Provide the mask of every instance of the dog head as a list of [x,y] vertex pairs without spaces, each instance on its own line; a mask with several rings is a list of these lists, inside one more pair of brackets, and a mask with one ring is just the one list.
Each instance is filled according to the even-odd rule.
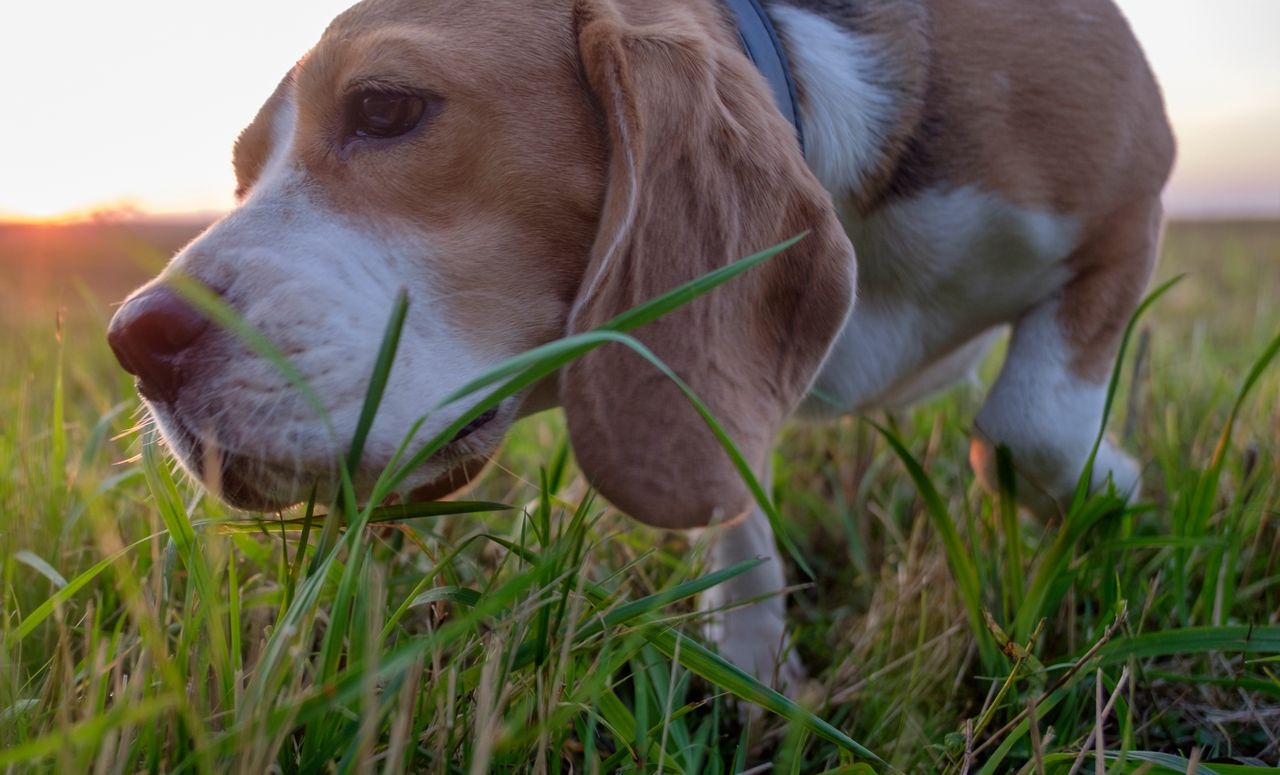
[[[793,134],[715,7],[617,0],[536,3],[367,0],[336,19],[315,48],[289,73],[235,146],[239,207],[182,251],[160,277],[130,297],[112,322],[109,338],[124,367],[133,373],[165,439],[187,468],[236,506],[267,511],[334,490],[341,458],[352,438],[394,298],[406,290],[411,304],[387,390],[353,481],[364,498],[418,419],[425,417],[409,449],[447,429],[471,404],[439,405],[446,396],[507,358],[570,333],[585,331],[688,280],[807,231],[801,244],[636,333],[699,394],[753,466],[762,469],[772,437],[809,385],[847,313],[853,290],[853,256],[827,195],[806,168]],[[752,499],[720,443],[672,383],[622,345],[607,345],[563,370],[545,390],[511,397],[467,428],[415,473],[404,489],[438,495],[462,484],[521,415],[550,404],[564,405],[577,458],[591,482],[621,509],[650,524],[686,528],[742,513]],[[313,401],[243,337],[211,325],[174,289],[180,276],[202,284],[289,359],[294,374],[310,385]]]

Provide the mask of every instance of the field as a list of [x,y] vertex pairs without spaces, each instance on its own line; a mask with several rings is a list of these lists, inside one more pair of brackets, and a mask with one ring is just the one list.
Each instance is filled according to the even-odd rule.
[[[1125,360],[1109,429],[1145,462],[1145,497],[1130,508],[1105,495],[1077,505],[1060,523],[1041,525],[978,489],[967,466],[968,428],[983,391],[968,385],[907,413],[872,417],[889,435],[861,420],[789,431],[777,451],[775,494],[787,531],[813,575],[793,563],[790,621],[812,681],[793,708],[700,649],[693,596],[703,585],[697,550],[680,536],[639,528],[592,498],[573,468],[560,420],[553,415],[525,422],[470,498],[514,506],[511,510],[432,517],[370,525],[335,536],[227,512],[177,475],[161,451],[143,446],[144,424],[131,382],[112,361],[103,336],[111,302],[151,274],[194,230],[189,224],[0,227],[0,770],[80,772],[818,772],[1001,773],[1142,772],[1280,773],[1280,362],[1258,370],[1280,334],[1280,223],[1175,223],[1168,233],[1160,280],[1186,275],[1139,320]],[[746,694],[779,712],[745,727],[731,694]]]

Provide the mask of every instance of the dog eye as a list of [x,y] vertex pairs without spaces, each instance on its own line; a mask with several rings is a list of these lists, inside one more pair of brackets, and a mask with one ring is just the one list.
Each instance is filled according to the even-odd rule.
[[359,137],[392,138],[404,135],[416,128],[421,121],[426,109],[426,102],[423,97],[410,94],[375,91],[361,91],[351,96],[348,107],[348,134]]

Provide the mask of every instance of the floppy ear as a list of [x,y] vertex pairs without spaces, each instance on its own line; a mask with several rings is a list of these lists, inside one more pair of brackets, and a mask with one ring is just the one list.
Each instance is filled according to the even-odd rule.
[[237,180],[236,199],[241,202],[247,195],[260,176],[274,147],[275,135],[279,133],[279,124],[286,101],[293,86],[295,66],[279,83],[269,98],[261,107],[250,124],[239,135],[233,147],[233,164]]
[[[586,331],[685,282],[808,231],[801,243],[692,303],[639,330],[636,335],[696,391],[758,474],[763,472],[773,438],[811,384],[847,314],[854,291],[854,251],[838,221],[830,197],[805,166],[793,129],[774,106],[767,86],[722,20],[705,18],[681,3],[660,10],[637,4],[647,16],[645,27],[624,20],[615,0],[578,0],[574,12],[585,75],[607,126],[610,157],[601,224],[570,319],[570,333]],[[678,388],[626,347],[612,343],[582,358],[562,374],[561,397],[577,459],[591,483],[621,510],[655,527],[690,528],[739,517],[752,506],[753,498],[726,452]]]

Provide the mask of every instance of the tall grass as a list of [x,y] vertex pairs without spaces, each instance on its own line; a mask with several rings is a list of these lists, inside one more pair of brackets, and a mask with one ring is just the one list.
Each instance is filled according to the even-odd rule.
[[[497,470],[465,502],[394,510],[360,508],[350,496],[263,521],[229,513],[174,474],[171,462],[141,438],[131,386],[112,366],[100,341],[103,316],[68,322],[58,342],[50,324],[8,319],[10,371],[0,372],[0,514],[4,615],[0,627],[0,767],[68,771],[740,772],[768,761],[781,772],[1007,772],[1136,771],[1273,772],[1280,757],[1280,609],[1277,447],[1280,443],[1280,379],[1269,365],[1280,345],[1280,315],[1263,309],[1222,323],[1234,337],[1176,320],[1206,280],[1195,273],[1155,306],[1148,380],[1116,379],[1148,465],[1149,498],[1132,508],[1109,494],[1080,499],[1058,525],[1020,519],[1008,499],[979,493],[965,467],[966,428],[981,393],[968,389],[905,415],[790,432],[777,455],[774,522],[792,555],[796,641],[815,679],[796,706],[718,659],[699,642],[694,596],[751,565],[706,575],[680,537],[636,527],[593,498],[573,468],[558,419],[532,420],[516,431]],[[595,345],[642,347],[625,332],[760,261],[763,254],[597,331],[517,359],[452,399],[478,401],[457,427],[500,400],[502,385],[536,380]],[[370,385],[369,421],[394,350],[398,308]],[[748,697],[773,712],[755,728],[743,728],[731,697]],[[415,461],[407,455],[380,483],[386,492]],[[1275,266],[1251,290],[1280,289]]]

